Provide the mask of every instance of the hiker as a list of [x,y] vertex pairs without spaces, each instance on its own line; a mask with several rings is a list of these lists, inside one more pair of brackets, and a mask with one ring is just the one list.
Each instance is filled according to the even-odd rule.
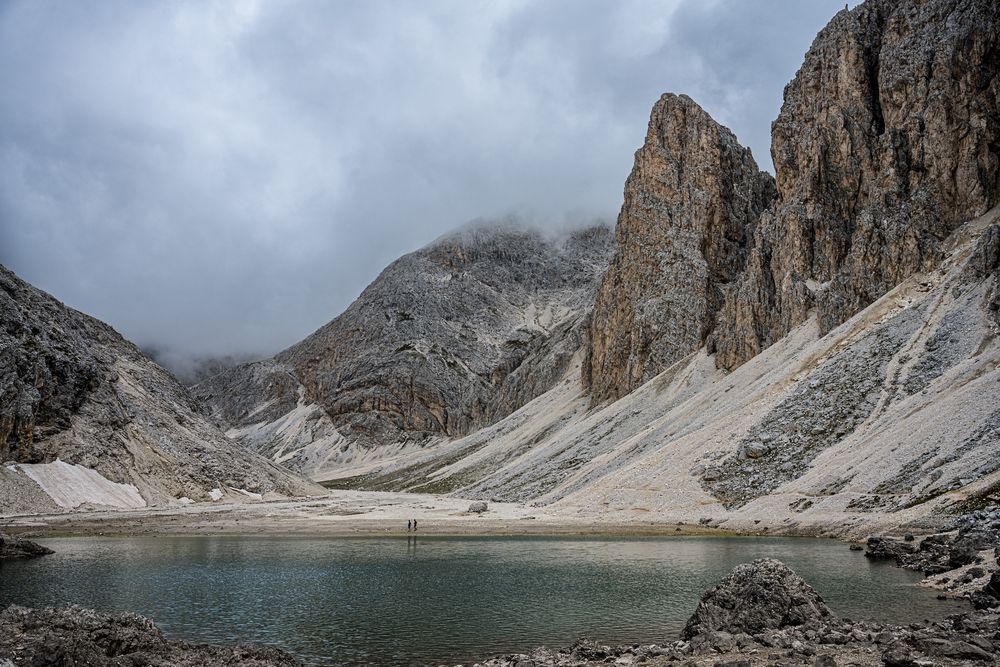
[[417,529],[417,521],[415,518],[413,521],[413,527],[414,533]]
[[412,521],[408,520],[407,527],[407,532],[410,532],[411,530],[411,522]]

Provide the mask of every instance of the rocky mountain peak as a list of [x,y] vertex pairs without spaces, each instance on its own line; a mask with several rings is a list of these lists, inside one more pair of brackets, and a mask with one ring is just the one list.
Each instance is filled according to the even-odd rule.
[[960,224],[987,212],[1000,196],[1000,79],[1000,9],[990,0],[932,0],[928,2],[870,0],[852,10],[840,12],[816,37],[793,81],[786,87],[782,109],[772,128],[772,152],[779,198],[756,225],[746,266],[730,293],[712,341],[720,366],[734,368],[786,334],[816,309],[821,332],[826,332],[872,302],[910,275],[933,268],[942,258],[942,241]]
[[740,145],[731,131],[720,125],[686,95],[665,94],[653,107],[644,144],[636,153],[635,165],[625,185],[624,202],[617,222],[615,250],[597,295],[590,332],[592,347],[584,372],[596,401],[619,398],[702,345],[715,324],[716,316],[723,304],[727,287],[743,270],[757,219],[774,197],[774,180],[758,168],[749,150]]
[[[548,389],[562,377],[585,336],[585,324],[599,276],[606,265],[612,241],[611,230],[605,224],[550,235],[513,220],[467,225],[390,264],[341,315],[271,361],[239,367],[198,385],[194,391],[236,437],[273,456],[288,456],[287,464],[310,471],[367,456],[373,448],[390,443],[422,443],[433,437],[462,435],[508,414]],[[289,418],[295,422],[277,432],[271,427]]]
[[747,150],[686,96],[664,95],[653,108],[645,144],[637,153],[616,229],[616,248],[595,303],[589,359],[583,374],[596,402],[621,397],[704,344],[721,368],[734,369],[814,315],[824,334],[913,274],[933,269],[943,258],[943,242],[958,226],[987,212],[1000,197],[1000,21],[996,4],[987,0],[871,0],[837,14],[815,39],[793,81],[786,86],[782,110],[772,126],[772,153],[776,179],[760,173]]
[[241,498],[272,493],[292,495],[320,492],[320,488],[237,446],[204,417],[198,405],[178,382],[107,324],[67,307],[0,266],[0,463],[0,488],[23,488],[39,502],[73,508],[81,504],[164,504],[233,494]]

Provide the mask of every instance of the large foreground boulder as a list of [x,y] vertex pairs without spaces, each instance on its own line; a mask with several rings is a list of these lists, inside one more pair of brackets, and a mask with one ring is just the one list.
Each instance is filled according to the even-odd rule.
[[774,559],[760,559],[748,564],[740,564],[715,587],[704,594],[695,612],[686,625],[683,634],[686,640],[705,632],[717,631],[752,634],[793,626],[817,625],[824,621],[833,620],[833,615],[819,594],[782,562]]
[[51,549],[30,541],[5,534],[0,533],[0,560],[16,559],[37,557],[54,553]]
[[0,664],[29,665],[36,667],[83,665],[90,667],[105,667],[124,665],[135,667],[190,667],[206,665],[253,667],[299,667],[300,661],[275,648],[244,646],[210,646],[167,640],[149,619],[134,613],[108,614],[75,606],[60,608],[33,609],[11,606],[0,613]]

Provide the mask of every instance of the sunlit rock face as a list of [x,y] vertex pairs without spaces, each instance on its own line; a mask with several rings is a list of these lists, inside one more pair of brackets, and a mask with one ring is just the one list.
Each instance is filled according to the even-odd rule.
[[758,169],[749,149],[740,146],[735,136],[686,96],[664,95],[653,108],[644,145],[636,154],[635,164],[625,186],[624,203],[617,222],[615,251],[596,298],[590,332],[590,354],[584,372],[596,402],[625,395],[673,363],[699,348],[714,325],[729,285],[744,268],[757,219],[774,197],[774,179]]

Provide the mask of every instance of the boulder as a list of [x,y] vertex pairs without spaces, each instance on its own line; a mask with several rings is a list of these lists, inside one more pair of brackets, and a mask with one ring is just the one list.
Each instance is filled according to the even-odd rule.
[[949,565],[953,568],[961,567],[975,562],[980,551],[995,548],[996,544],[995,536],[980,532],[973,532],[960,535],[951,545]]
[[[970,600],[974,608],[978,610],[988,609],[992,609],[1000,606],[1000,600],[991,595],[981,591],[971,593]],[[947,599],[947,596],[939,595],[938,599]]]
[[834,617],[820,595],[783,563],[774,559],[760,559],[751,563],[738,565],[720,584],[704,594],[694,614],[686,624],[683,634],[687,640],[704,632],[717,631],[752,634],[794,626],[815,626]]
[[0,560],[30,558],[46,555],[54,553],[51,549],[40,545],[31,541],[0,533]]
[[1000,598],[1000,571],[996,571],[991,576],[988,582],[982,590],[982,592],[995,598]]
[[467,512],[480,514],[488,511],[488,504],[484,501],[476,501],[471,503]]
[[890,560],[894,561],[898,564],[902,564],[903,559],[918,550],[913,544],[899,541],[883,537],[870,537],[867,541],[865,557],[875,560]]

